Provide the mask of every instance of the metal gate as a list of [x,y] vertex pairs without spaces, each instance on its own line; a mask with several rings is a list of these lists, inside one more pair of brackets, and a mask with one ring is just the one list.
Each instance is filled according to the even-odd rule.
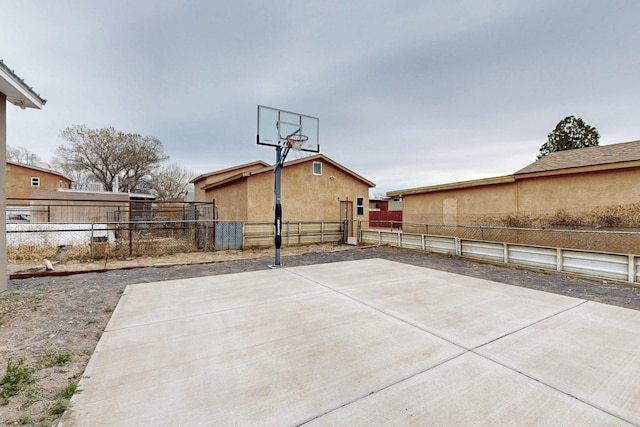
[[216,223],[215,226],[215,241],[214,239],[215,250],[237,250],[242,249],[243,235],[243,226],[242,222],[226,222],[224,223]]

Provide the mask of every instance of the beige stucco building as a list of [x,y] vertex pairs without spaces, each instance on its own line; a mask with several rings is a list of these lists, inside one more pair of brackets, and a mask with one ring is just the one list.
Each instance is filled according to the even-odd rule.
[[551,153],[511,175],[447,184],[387,192],[388,197],[403,197],[404,222],[458,225],[504,225],[508,219],[524,218],[534,223],[539,223],[561,211],[574,215],[586,214],[593,211],[640,204],[640,141],[570,150]]
[[16,162],[6,161],[6,195],[9,205],[29,205],[29,200],[34,192],[41,190],[48,190],[69,189],[71,186],[72,180],[60,173],[53,170],[33,165],[28,165]]
[[[321,221],[349,219],[366,221],[368,217],[369,191],[375,184],[322,154],[318,154],[284,163],[282,172],[281,195],[283,210],[283,221]],[[198,176],[192,182],[195,188],[194,200],[202,202],[215,202],[218,220],[238,220],[258,221],[273,220],[275,199],[274,194],[274,166],[259,161]]]

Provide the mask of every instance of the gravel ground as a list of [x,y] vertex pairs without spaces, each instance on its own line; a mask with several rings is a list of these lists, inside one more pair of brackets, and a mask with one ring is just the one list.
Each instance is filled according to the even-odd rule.
[[[205,262],[201,255],[194,255],[192,263],[182,255],[177,261],[147,262],[154,267],[123,268],[126,264],[111,263],[110,269],[99,268],[100,272],[76,271],[69,275],[48,275],[30,278],[9,280],[9,291],[0,294],[0,360],[6,361],[6,366],[1,366],[0,422],[10,425],[52,426],[56,424],[68,401],[67,397],[80,377],[125,287],[129,284],[261,270],[267,269],[273,259],[273,250],[210,256]],[[288,267],[362,259],[381,258],[570,296],[632,309],[640,310],[640,287],[617,283],[532,271],[506,266],[498,266],[459,258],[388,247],[373,247],[363,248],[322,245],[295,249],[283,248],[282,265]],[[21,368],[30,375],[23,381],[15,381],[13,390],[8,386],[11,382],[7,373],[19,372]],[[58,274],[65,268],[55,268]]]

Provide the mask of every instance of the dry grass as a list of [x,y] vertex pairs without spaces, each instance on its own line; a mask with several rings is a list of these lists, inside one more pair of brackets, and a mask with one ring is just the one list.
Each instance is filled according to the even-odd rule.
[[562,209],[550,214],[508,215],[500,219],[492,221],[488,221],[502,226],[518,228],[537,228],[545,226],[559,226],[571,228],[578,227],[586,227],[599,229],[634,228],[640,228],[640,204],[631,204],[629,205],[623,205],[602,207],[587,211],[567,211]]
[[[85,262],[107,258],[120,259],[125,259],[131,256],[147,256],[154,257],[201,251],[204,250],[196,248],[192,240],[183,239],[146,237],[133,239],[130,246],[128,241],[121,241],[114,243],[93,243],[93,253],[89,244],[68,247],[67,259]],[[17,247],[7,247],[7,254],[8,262],[21,263],[40,262],[44,259],[55,260],[59,247],[52,245],[43,246],[27,245],[21,245]]]
[[[51,245],[45,246],[25,245],[21,245],[17,247],[7,247],[7,256],[8,262],[40,262],[44,259],[55,260],[58,249],[58,246]],[[69,248],[68,255],[68,259],[73,259],[81,261],[88,261],[90,258],[89,244],[85,246],[73,246]]]

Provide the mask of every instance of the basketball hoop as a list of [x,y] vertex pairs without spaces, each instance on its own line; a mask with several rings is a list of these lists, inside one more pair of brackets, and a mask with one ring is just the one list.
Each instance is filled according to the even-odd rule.
[[301,151],[304,144],[309,138],[309,137],[304,135],[298,134],[294,134],[287,137],[287,147],[288,147],[297,151]]

